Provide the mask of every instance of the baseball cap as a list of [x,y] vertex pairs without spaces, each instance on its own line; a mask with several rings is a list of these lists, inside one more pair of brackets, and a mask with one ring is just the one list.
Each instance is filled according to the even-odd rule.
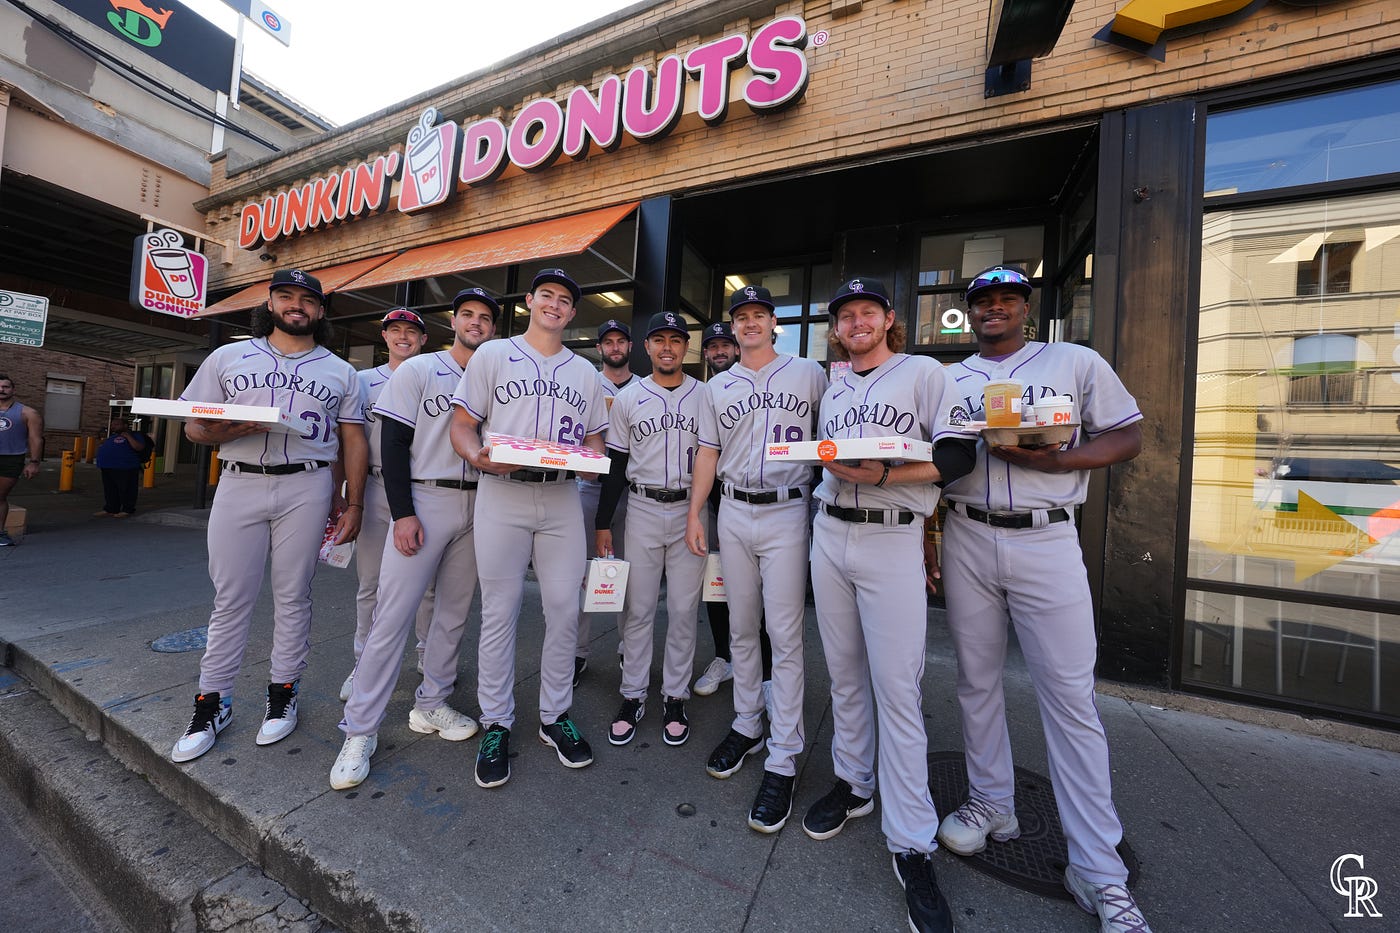
[[275,271],[269,286],[269,291],[279,286],[289,285],[301,287],[313,293],[324,303],[325,297],[318,279],[298,269],[284,269]]
[[454,297],[452,304],[454,315],[463,302],[470,300],[478,301],[489,307],[492,312],[493,319],[500,315],[500,307],[497,301],[485,291],[477,286],[459,291]]
[[597,333],[597,341],[601,342],[607,333],[613,331],[619,332],[630,341],[630,330],[627,325],[615,319],[609,319],[599,326]]
[[771,312],[775,312],[775,306],[772,300],[770,291],[762,286],[749,285],[734,291],[730,297],[729,311],[731,316],[736,308],[745,304],[754,303],[764,306]]
[[569,290],[575,305],[581,300],[581,290],[577,284],[564,270],[557,268],[548,268],[541,271],[535,275],[531,283],[530,292],[534,292],[540,285],[551,282],[562,285]]
[[828,303],[827,311],[830,317],[834,319],[840,307],[849,301],[857,299],[866,299],[875,301],[888,311],[893,308],[888,297],[889,291],[883,282],[877,279],[866,277],[855,277],[840,285]]
[[426,334],[426,325],[422,318],[414,312],[405,308],[396,308],[387,313],[381,320],[381,330],[385,330],[392,323],[396,321],[406,322],[416,326]]
[[721,339],[737,343],[734,339],[730,324],[726,322],[717,322],[705,328],[703,337],[701,343],[702,348],[712,340]]
[[686,320],[680,315],[674,312],[659,312],[652,315],[649,321],[646,335],[648,338],[661,331],[672,331],[680,333],[688,339],[689,332]]
[[965,294],[965,303],[969,306],[978,293],[992,287],[1007,287],[1019,292],[1024,298],[1029,298],[1033,290],[1029,278],[1021,271],[1013,267],[994,266],[978,274],[969,285]]

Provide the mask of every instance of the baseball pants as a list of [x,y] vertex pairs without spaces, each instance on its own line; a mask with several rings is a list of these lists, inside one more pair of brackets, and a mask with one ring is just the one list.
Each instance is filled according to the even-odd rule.
[[[367,478],[365,489],[365,503],[360,533],[356,543],[355,555],[358,586],[356,599],[357,615],[353,645],[354,657],[358,663],[372,622],[379,591],[379,578],[384,550],[394,546],[387,540],[392,522],[382,478],[371,473]],[[421,659],[433,610],[433,592],[431,586],[424,595],[417,614],[415,628],[418,641],[418,654]]]
[[1108,745],[1094,700],[1094,669],[1097,649],[1090,592],[1074,523],[1062,522],[1026,529],[995,528],[969,519],[951,507],[945,527],[942,572],[951,634],[958,661],[958,689],[971,794],[1005,813],[1014,809],[1014,773],[1003,689],[1008,623],[1014,624],[1038,701],[1047,747],[1050,774],[1071,862],[1084,878],[1096,884],[1124,884],[1128,873],[1115,848],[1122,838],[1122,827],[1112,802]]
[[685,542],[688,502],[660,503],[632,492],[629,509],[634,519],[627,529],[628,551],[632,556],[628,574],[626,601],[622,625],[624,656],[621,689],[623,697],[645,698],[648,691],[656,615],[663,572],[666,580],[667,629],[662,670],[662,695],[686,700],[690,695],[689,685],[693,670],[698,612],[706,559],[692,554]]
[[857,795],[869,799],[879,785],[883,831],[891,852],[935,850],[939,819],[929,792],[927,739],[922,711],[921,678],[924,670],[927,617],[922,548],[923,522],[900,526],[849,523],[819,512],[815,520],[811,568],[818,626],[831,680],[833,727],[832,753],[836,776],[850,784]]
[[533,562],[541,594],[545,628],[540,665],[539,711],[543,723],[555,722],[572,704],[573,664],[585,562],[584,527],[576,482],[529,483],[483,474],[477,496],[475,517],[477,566],[482,594],[482,624],[479,649],[478,696],[483,727],[495,724],[513,728],[516,637],[527,565]]
[[200,666],[200,690],[230,696],[247,646],[254,607],[270,557],[274,619],[269,681],[290,682],[299,679],[307,664],[311,618],[311,585],[331,503],[332,470],[324,469],[279,476],[224,471],[218,485],[208,524],[209,573],[216,592],[209,622],[207,644]]
[[412,489],[415,512],[423,528],[424,543],[416,555],[406,557],[390,542],[385,546],[379,599],[374,620],[356,668],[352,694],[347,702],[340,727],[349,736],[374,734],[378,731],[398,679],[405,640],[428,588],[436,589],[423,659],[424,675],[415,697],[415,707],[426,712],[442,706],[452,693],[456,680],[460,648],[477,579],[473,532],[475,492],[433,487],[414,483]]
[[717,536],[729,610],[735,716],[732,729],[753,739],[762,735],[762,664],[759,643],[760,619],[765,618],[773,653],[773,710],[765,769],[780,775],[795,776],[795,759],[804,746],[802,715],[804,684],[803,628],[808,567],[808,509],[805,497],[772,504],[756,505],[725,497],[719,510]]
[[[590,561],[596,557],[594,528],[601,490],[601,483],[579,480],[578,485],[584,521],[586,559]],[[630,493],[624,491],[617,504],[612,524],[614,555],[617,559],[626,559],[626,522]],[[590,657],[592,636],[592,614],[580,612],[575,656],[585,658]],[[620,613],[600,613],[599,616],[618,617],[616,620],[620,638],[625,639],[621,630],[622,625]]]

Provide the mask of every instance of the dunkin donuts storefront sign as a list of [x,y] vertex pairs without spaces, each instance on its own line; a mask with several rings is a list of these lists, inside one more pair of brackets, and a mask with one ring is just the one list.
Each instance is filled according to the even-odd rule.
[[407,134],[403,154],[394,151],[243,206],[240,216],[239,246],[251,250],[265,242],[386,209],[398,181],[397,210],[409,213],[440,205],[461,188],[491,184],[512,166],[529,173],[546,169],[562,154],[581,160],[593,149],[608,152],[623,144],[625,136],[643,144],[664,138],[682,119],[687,99],[687,83],[694,84],[694,113],[709,126],[724,122],[734,95],[754,113],[773,113],[800,101],[808,85],[807,27],[803,18],[780,17],[758,28],[751,36],[731,35],[703,44],[687,53],[666,55],[653,69],[641,66],[603,80],[595,93],[582,85],[572,89],[561,103],[549,97],[522,105],[510,125],[491,116],[464,124],[438,123],[438,110],[428,107]]

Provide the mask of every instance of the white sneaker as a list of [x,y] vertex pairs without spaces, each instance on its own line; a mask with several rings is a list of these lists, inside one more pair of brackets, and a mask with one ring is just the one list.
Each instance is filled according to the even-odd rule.
[[215,743],[217,736],[227,725],[231,718],[231,698],[221,699],[218,692],[213,691],[196,696],[194,712],[186,732],[174,745],[171,752],[171,760],[182,763],[193,760],[205,754]]
[[762,682],[761,687],[765,712],[771,726],[773,719],[773,683],[771,679]]
[[1018,820],[1014,813],[1003,813],[996,810],[989,804],[977,798],[971,798],[941,822],[937,835],[938,842],[953,852],[967,857],[981,852],[986,848],[988,835],[996,842],[1005,842],[1019,837],[1020,833]]
[[299,690],[299,680],[288,683],[269,683],[265,716],[255,740],[257,745],[263,746],[276,743],[291,734],[298,722],[297,703],[297,694]]
[[339,695],[339,699],[343,702],[348,701],[352,693],[354,677],[354,670],[352,669],[343,682],[340,688]]
[[345,741],[330,772],[330,786],[336,790],[345,790],[359,785],[368,775],[371,769],[370,760],[377,749],[377,734],[357,736],[348,736]]
[[430,711],[425,711],[414,708],[409,713],[409,726],[412,731],[425,734],[437,733],[444,739],[451,741],[464,741],[477,733],[479,727],[477,721],[445,704]]
[[1100,917],[1100,933],[1152,933],[1132,895],[1123,884],[1096,884],[1085,879],[1071,866],[1066,867],[1064,884],[1082,910]]
[[731,663],[717,656],[710,663],[694,684],[693,691],[696,695],[705,696],[714,694],[721,683],[732,679],[733,673]]

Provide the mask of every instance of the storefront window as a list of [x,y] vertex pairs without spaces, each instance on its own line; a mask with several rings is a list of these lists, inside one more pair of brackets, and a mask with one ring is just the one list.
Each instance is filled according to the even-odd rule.
[[758,285],[770,290],[776,309],[777,320],[775,348],[780,352],[824,362],[828,359],[826,301],[832,291],[830,263],[814,263],[810,265],[794,265],[750,272],[725,274],[723,282],[724,308],[718,319],[726,320],[729,294],[748,285]]
[[973,350],[976,342],[967,318],[963,295],[973,276],[992,265],[1007,265],[1021,268],[1034,278],[1039,278],[1043,273],[1044,231],[1038,226],[964,232],[924,237],[921,242],[918,276],[918,295],[914,326],[911,330],[911,345],[926,350],[950,349],[955,351],[954,359]]

